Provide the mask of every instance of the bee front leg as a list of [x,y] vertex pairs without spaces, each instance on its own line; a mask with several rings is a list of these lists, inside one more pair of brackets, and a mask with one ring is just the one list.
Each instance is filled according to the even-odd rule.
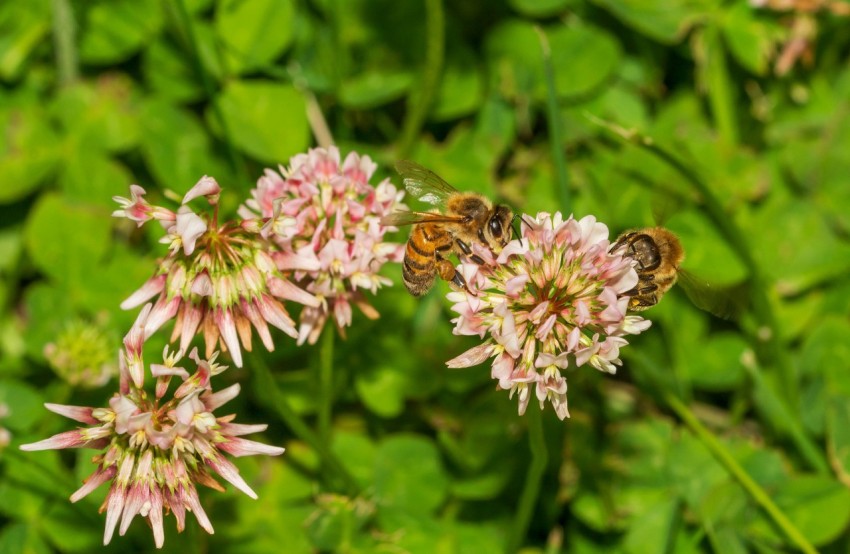
[[467,283],[461,273],[457,272],[454,266],[449,260],[438,257],[436,263],[438,273],[441,278],[442,279],[452,284],[457,288],[462,289],[474,296],[478,296],[470,290]]

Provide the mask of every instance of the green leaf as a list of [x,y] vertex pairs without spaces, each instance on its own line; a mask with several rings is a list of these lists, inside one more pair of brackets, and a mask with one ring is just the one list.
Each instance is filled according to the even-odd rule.
[[[850,490],[842,484],[828,477],[810,475],[795,477],[785,481],[772,496],[779,507],[810,542],[817,546],[823,546],[837,538],[850,522]],[[769,537],[776,533],[766,519],[760,519],[751,528],[753,533]]]
[[68,284],[82,284],[93,274],[108,248],[111,222],[107,214],[83,204],[74,204],[61,195],[53,193],[42,195],[28,216],[24,232],[27,251],[35,266],[58,282]]
[[387,439],[379,445],[376,455],[373,481],[375,497],[383,512],[397,510],[412,514],[425,515],[432,513],[443,501],[447,492],[448,480],[442,468],[438,452],[432,443],[423,437],[412,435],[396,435]]
[[748,343],[738,334],[729,332],[713,334],[706,340],[697,341],[693,346],[689,360],[685,365],[689,377],[694,386],[698,388],[717,391],[734,389],[743,383],[745,374],[742,362],[742,356],[749,347]]
[[833,396],[829,401],[826,411],[826,431],[829,457],[836,472],[841,480],[845,485],[850,484],[850,405],[846,401],[846,396]]
[[0,93],[0,184],[0,203],[10,203],[23,197],[38,187],[53,170],[58,161],[58,140],[48,121],[44,110],[36,104],[35,98],[30,102],[24,101],[24,105],[20,107],[2,105],[11,100]]
[[44,554],[50,554],[54,551],[47,542],[43,539],[38,531],[36,524],[22,523],[11,522],[7,524],[0,532],[0,552],[9,553]]
[[681,508],[676,498],[666,499],[659,503],[650,507],[637,517],[633,519],[624,539],[624,550],[630,554],[663,554],[668,551],[668,544],[671,534],[676,532],[675,526],[679,511]]
[[544,18],[556,16],[570,7],[574,7],[580,3],[575,0],[509,0],[511,7],[523,16],[534,18]]
[[405,394],[408,387],[408,380],[404,372],[395,365],[387,365],[381,364],[366,371],[357,373],[355,383],[358,395],[363,403],[369,410],[378,415],[387,418],[395,417],[403,412],[405,400]]
[[91,155],[93,150],[102,149],[112,152],[120,152],[129,150],[137,145],[140,132],[139,114],[136,99],[137,92],[131,78],[121,74],[115,74],[97,81],[93,84],[80,83],[61,89],[51,106],[51,114],[60,121],[72,146],[65,151],[65,158],[70,161]]
[[682,40],[687,32],[694,26],[707,18],[718,6],[718,0],[592,0],[597,4],[608,10],[627,25],[640,32],[660,42],[668,44],[674,44]]
[[92,552],[103,548],[100,533],[101,529],[93,525],[100,523],[99,519],[87,518],[80,513],[80,509],[87,509],[83,506],[74,506],[69,503],[53,503],[43,515],[41,522],[45,536],[55,544],[61,545],[63,550],[71,552]]
[[292,0],[223,0],[218,3],[216,11],[215,30],[223,46],[225,65],[238,74],[249,72],[270,64],[284,52],[291,42],[293,37],[295,9]]
[[731,53],[741,65],[754,74],[762,76],[767,74],[770,62],[773,58],[781,30],[772,24],[770,20],[758,18],[755,12],[756,8],[751,4],[745,3],[732,3],[721,20],[724,39]]
[[176,102],[189,102],[198,100],[203,97],[203,88],[191,63],[186,54],[165,37],[161,37],[143,51],[142,68],[146,82],[156,93],[158,97]]
[[346,468],[363,487],[371,486],[375,464],[376,446],[366,435],[343,431],[334,432],[332,450],[339,458]]
[[482,74],[476,63],[474,55],[469,51],[465,49],[453,55],[442,74],[439,87],[428,118],[437,121],[442,121],[454,119],[474,113],[481,104],[484,86]]
[[44,40],[50,29],[50,4],[44,0],[34,0],[26,2],[5,2],[0,8],[0,80],[9,81],[17,79],[27,67],[27,63],[32,53]]
[[116,205],[112,198],[116,195],[126,197],[129,185],[133,183],[133,179],[129,172],[121,163],[92,151],[89,155],[74,156],[69,159],[59,181],[68,200],[86,202],[101,206],[108,209],[115,209]]
[[106,65],[124,61],[134,54],[148,42],[159,31],[163,24],[162,3],[157,0],[112,0],[108,2],[95,4],[87,13],[80,46],[80,59],[87,63]]
[[13,380],[5,379],[0,381],[0,405],[6,405],[8,412],[0,421],[0,425],[6,427],[14,432],[25,432],[31,430],[42,418],[44,414],[43,399],[39,393],[26,383]]
[[[575,100],[593,92],[612,76],[619,62],[620,50],[617,42],[605,31],[588,25],[554,25],[545,28],[552,56],[552,64],[555,75],[555,87],[560,99]],[[541,103],[546,97],[545,84],[540,36],[531,23],[518,20],[507,20],[491,31],[487,37],[486,50],[494,81],[506,97],[515,98],[531,94]]]
[[141,112],[143,127],[141,150],[145,162],[161,187],[173,190],[181,194],[190,189],[203,175],[211,175],[226,184],[226,174],[221,161],[213,154],[207,133],[194,116],[186,111],[159,100],[150,99],[143,104]]
[[44,359],[44,348],[46,344],[55,339],[67,322],[76,315],[66,289],[45,283],[38,283],[27,288],[24,303],[30,315],[30,319],[24,336],[28,353],[32,357],[37,360]]
[[407,93],[414,81],[414,77],[411,72],[403,70],[396,71],[377,69],[371,69],[347,79],[342,83],[339,93],[339,100],[342,106],[351,109],[366,110],[376,108],[392,101],[400,99]]
[[[310,140],[304,100],[300,93],[292,86],[268,81],[257,80],[255,81],[234,81],[229,83],[215,101],[222,112],[230,134],[236,146],[248,154],[266,163],[284,163],[292,156],[306,149]],[[208,109],[207,119],[212,120],[212,114]]]

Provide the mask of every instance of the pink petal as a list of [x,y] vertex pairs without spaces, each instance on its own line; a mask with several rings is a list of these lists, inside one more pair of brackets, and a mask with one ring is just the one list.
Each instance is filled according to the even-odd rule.
[[102,423],[92,416],[93,408],[49,403],[45,403],[44,406],[49,410],[55,413],[82,423],[93,425],[98,425]]
[[[217,182],[214,178],[207,176],[203,176],[186,194],[182,201],[183,205],[200,196],[213,196],[220,193],[221,189]],[[210,204],[215,204],[216,202],[210,199]]]
[[140,305],[163,291],[166,281],[167,275],[164,274],[155,276],[150,279],[120,304],[121,309],[131,309]]
[[206,463],[223,478],[252,499],[258,499],[256,494],[240,475],[238,470],[234,464],[219,454],[214,454],[213,458],[206,458]]
[[269,291],[275,296],[281,298],[294,301],[306,306],[317,307],[322,303],[316,297],[293,284],[287,280],[281,279],[270,275],[267,281]]
[[90,439],[84,438],[84,431],[80,430],[72,430],[57,434],[47,439],[32,443],[21,445],[20,449],[24,451],[33,451],[53,449],[77,448],[86,446]]
[[222,422],[220,425],[220,430],[223,435],[233,437],[261,432],[265,431],[269,426],[266,424],[240,424],[228,422]]
[[194,513],[197,520],[203,529],[210,534],[214,534],[214,530],[208,517],[199,501],[196,490],[193,488],[184,492],[183,497],[183,501],[188,508]]
[[84,480],[84,485],[71,495],[70,502],[75,503],[89,494],[104,483],[113,479],[117,471],[116,465],[112,465],[105,469],[99,469],[94,473]]
[[217,308],[214,313],[214,319],[216,324],[220,330],[222,338],[224,341],[236,366],[242,368],[242,357],[234,320],[233,315],[229,309],[225,309]]
[[468,350],[462,354],[446,362],[446,365],[450,368],[461,368],[470,367],[482,363],[492,355],[493,351],[493,344],[485,343]]
[[218,449],[237,457],[256,455],[261,455],[278,456],[284,452],[285,448],[268,445],[254,441],[238,438],[231,438],[231,439],[217,444]]
[[211,412],[230,401],[238,395],[241,389],[240,385],[237,383],[212,394],[206,395],[202,398],[202,400],[207,410]]

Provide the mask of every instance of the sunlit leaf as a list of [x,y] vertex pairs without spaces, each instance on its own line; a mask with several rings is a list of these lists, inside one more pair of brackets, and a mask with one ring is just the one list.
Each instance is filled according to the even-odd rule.
[[[309,130],[304,99],[294,87],[269,81],[232,81],[215,100],[223,115],[229,134],[236,146],[248,154],[268,164],[286,163],[291,156],[306,149],[309,142]],[[210,120],[213,116],[209,111],[206,118]]]
[[225,0],[218,3],[215,22],[216,32],[223,46],[225,65],[238,74],[262,67],[274,61],[288,46],[293,39],[295,4],[290,0]]

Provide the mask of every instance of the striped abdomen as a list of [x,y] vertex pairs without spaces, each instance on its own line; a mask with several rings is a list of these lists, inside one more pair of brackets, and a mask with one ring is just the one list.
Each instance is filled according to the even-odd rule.
[[415,296],[420,296],[426,293],[433,285],[437,271],[437,263],[441,253],[444,254],[451,250],[453,242],[452,236],[438,224],[430,223],[423,223],[414,226],[406,246],[402,275],[404,284],[410,293]]

